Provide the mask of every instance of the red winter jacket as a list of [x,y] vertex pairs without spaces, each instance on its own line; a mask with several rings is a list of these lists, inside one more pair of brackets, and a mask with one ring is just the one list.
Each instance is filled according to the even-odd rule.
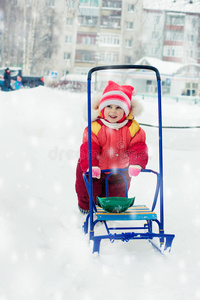
[[[148,161],[148,149],[146,143],[146,135],[144,131],[134,119],[130,119],[132,120],[128,120],[127,124],[122,127],[118,129],[113,129],[103,124],[104,123],[100,120],[91,123],[92,129],[92,166],[98,166],[102,169],[119,168],[126,168],[130,165],[139,165],[143,168],[145,168]],[[88,160],[88,127],[84,130],[83,138],[83,142],[80,149],[80,158],[79,160],[82,171],[85,172],[88,168],[89,165]]]

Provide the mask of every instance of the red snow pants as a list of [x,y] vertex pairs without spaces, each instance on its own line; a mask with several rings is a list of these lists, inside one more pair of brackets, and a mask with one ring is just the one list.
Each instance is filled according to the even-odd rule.
[[[76,180],[75,187],[78,198],[78,204],[81,209],[85,210],[89,210],[89,197],[85,183],[83,177],[83,173],[79,163],[78,161],[76,172]],[[118,196],[119,197],[125,197],[125,187],[124,178],[119,174],[115,174],[110,176],[108,180],[109,194],[110,197]],[[100,179],[93,179],[93,197],[96,204],[96,198],[97,196],[104,197],[106,196],[106,189],[105,184],[106,174],[102,173]],[[127,181],[127,186],[129,190],[131,179],[127,172],[122,172],[125,176]]]

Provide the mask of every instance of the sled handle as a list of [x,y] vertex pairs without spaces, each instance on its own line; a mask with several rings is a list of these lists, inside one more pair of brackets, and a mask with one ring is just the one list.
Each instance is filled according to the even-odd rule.
[[94,226],[93,221],[93,203],[92,198],[93,200],[92,173],[92,155],[91,148],[92,150],[91,127],[91,77],[93,72],[104,70],[123,69],[131,69],[150,70],[156,73],[158,93],[158,110],[159,132],[159,175],[160,197],[160,229],[164,231],[164,223],[163,188],[163,160],[162,137],[162,125],[161,90],[161,78],[158,69],[152,66],[140,65],[114,65],[112,66],[98,66],[91,69],[88,73],[88,77],[87,81],[88,85],[88,136],[89,158],[89,182],[90,212],[90,237],[92,240]]
[[159,80],[161,81],[160,73],[159,73],[158,69],[152,66],[142,65],[114,65],[112,66],[100,66],[92,68],[88,73],[88,80],[91,80],[92,73],[97,71],[104,70],[121,69],[142,69],[154,71],[156,74],[157,80]]

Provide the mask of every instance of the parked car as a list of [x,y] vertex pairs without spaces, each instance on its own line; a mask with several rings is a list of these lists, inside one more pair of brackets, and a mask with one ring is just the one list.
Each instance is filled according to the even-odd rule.
[[[36,87],[42,85],[43,87],[44,83],[44,78],[41,76],[24,76],[22,73],[22,69],[17,67],[9,67],[9,68],[11,72],[11,82],[12,82],[16,81],[18,76],[20,76],[22,79],[22,83],[24,87],[29,87],[31,88]],[[4,81],[4,75],[6,67],[1,67],[0,70],[0,89],[2,89]]]

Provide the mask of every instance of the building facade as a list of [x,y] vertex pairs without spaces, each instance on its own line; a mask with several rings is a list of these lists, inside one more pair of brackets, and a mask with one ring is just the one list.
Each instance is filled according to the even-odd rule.
[[81,1],[79,1],[77,34],[76,51],[75,57],[74,68],[75,73],[87,73],[88,69],[96,65],[106,65],[115,64],[134,63],[134,61],[140,57],[140,49],[141,45],[138,39],[138,37],[141,31],[141,26],[140,17],[142,13],[142,1],[124,1],[118,0],[108,1],[104,0],[88,1]]
[[0,6],[1,25],[1,42],[0,65],[20,66],[26,74],[44,75],[48,79],[58,80],[66,74],[86,74],[90,68],[99,65],[124,64],[133,64],[142,57],[154,57],[164,61],[186,64],[191,63],[200,63],[200,1],[194,0],[169,0],[165,1],[151,0],[49,0],[42,1],[35,0],[10,0],[8,5]]
[[162,60],[167,61],[181,63],[200,63],[200,1],[186,1],[178,0],[165,2],[144,0],[143,10],[145,18],[143,34],[144,38],[143,49],[144,49],[143,56],[149,56],[156,57]]

